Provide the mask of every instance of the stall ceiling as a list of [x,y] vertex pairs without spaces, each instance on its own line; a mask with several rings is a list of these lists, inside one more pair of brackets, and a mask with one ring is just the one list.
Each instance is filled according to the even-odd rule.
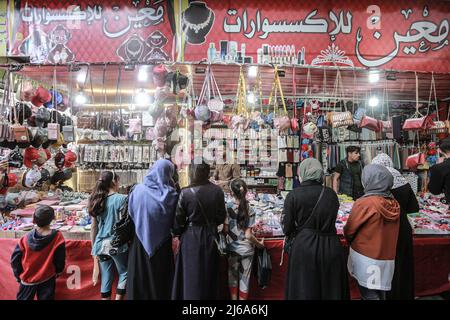
[[[343,86],[343,92],[347,99],[366,99],[370,95],[377,95],[382,99],[384,87],[387,86],[389,101],[416,102],[416,84],[414,72],[378,71],[381,79],[375,83],[369,83],[369,73],[374,71],[359,69],[340,69]],[[119,65],[90,65],[89,69],[92,76],[92,87],[94,94],[94,103],[102,106],[105,102],[105,89],[106,91],[106,104],[113,105],[118,103],[117,93]],[[148,70],[148,80],[143,82],[138,81],[138,76],[141,66],[135,66],[134,70],[125,70],[122,64],[121,80],[119,86],[122,93],[122,104],[131,103],[135,89],[142,88],[152,91],[156,86],[152,83],[151,66],[147,66]],[[335,68],[310,68],[311,81],[309,87],[310,95],[320,97],[324,95],[332,98],[337,72]],[[236,94],[240,65],[213,65],[212,69],[223,97],[233,99]],[[85,84],[77,81],[78,74],[86,74],[87,66],[83,65],[80,71],[69,72],[68,66],[56,66],[56,82],[59,89],[67,92],[70,85],[72,94],[83,88],[87,95],[91,96],[91,89],[89,76]],[[51,86],[55,67],[51,66],[25,66],[19,73],[33,80],[44,83],[49,87]],[[206,69],[206,64],[191,65],[179,64],[179,65],[166,66],[173,71],[177,70],[186,75],[191,69],[193,76],[195,94],[199,95],[205,75],[201,73],[196,73],[197,69]],[[439,100],[450,99],[450,74],[434,74],[437,98]],[[419,100],[426,103],[429,99],[432,74],[428,73],[417,73],[419,86]],[[258,66],[261,73],[263,96],[268,96],[272,87],[274,75],[274,68],[270,66]],[[297,66],[295,70],[295,80],[297,97],[304,96],[307,85],[307,78],[308,68]],[[285,72],[285,76],[280,78],[285,96],[290,97],[294,96],[293,67],[279,67]],[[248,76],[249,66],[242,66],[246,78],[247,90],[254,90],[257,80]],[[395,79],[386,81],[387,77]]]

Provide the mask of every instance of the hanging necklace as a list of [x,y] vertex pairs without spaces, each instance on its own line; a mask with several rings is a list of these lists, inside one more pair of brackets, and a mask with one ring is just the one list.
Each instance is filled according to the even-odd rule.
[[212,12],[210,9],[209,12],[207,19],[203,23],[197,24],[193,24],[186,20],[186,19],[183,13],[183,22],[186,27],[186,28],[194,30],[195,33],[198,34],[198,32],[206,27],[207,27],[211,20],[212,16]]

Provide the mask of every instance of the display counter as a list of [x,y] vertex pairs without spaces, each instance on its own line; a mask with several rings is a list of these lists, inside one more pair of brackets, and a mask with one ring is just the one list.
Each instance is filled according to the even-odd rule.
[[[450,236],[414,236],[414,251],[416,296],[425,296],[437,294],[450,290]],[[56,299],[85,300],[100,299],[100,284],[93,288],[92,281],[93,260],[90,254],[91,244],[88,232],[80,233],[64,232],[67,252],[66,263],[66,268],[63,274],[57,281]],[[283,244],[283,239],[266,239],[265,244],[272,259],[272,273],[270,285],[264,289],[258,287],[256,280],[252,275],[249,299],[256,299],[260,300],[269,299],[278,300],[284,298],[284,286],[288,260],[288,256],[284,255],[284,263],[280,266]],[[0,299],[14,299],[18,289],[18,284],[14,278],[10,263],[10,258],[16,244],[22,232],[0,232],[0,267],[3,272],[0,282]],[[220,285],[223,299],[228,299],[227,280],[227,260],[223,257],[220,269]],[[359,299],[359,293],[354,280],[349,276],[352,299]],[[345,239],[341,238],[342,244],[346,247]]]

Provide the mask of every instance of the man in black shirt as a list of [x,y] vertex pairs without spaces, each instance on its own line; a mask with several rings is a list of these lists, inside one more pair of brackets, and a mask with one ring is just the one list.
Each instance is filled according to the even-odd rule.
[[431,168],[430,173],[430,178],[428,188],[431,193],[436,195],[444,193],[446,198],[447,204],[450,204],[450,136],[440,142],[439,147],[439,152],[442,154],[443,158],[439,158],[438,163]]
[[361,197],[364,193],[364,189],[361,182],[361,177],[363,168],[363,164],[360,160],[360,147],[356,146],[350,146],[346,148],[346,158],[339,162],[335,169],[335,173],[333,181],[333,188],[336,193],[345,194],[351,197],[355,200]]

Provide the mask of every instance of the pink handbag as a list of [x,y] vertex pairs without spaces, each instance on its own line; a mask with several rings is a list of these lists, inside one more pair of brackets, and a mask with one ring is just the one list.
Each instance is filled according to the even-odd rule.
[[142,122],[140,118],[136,118],[134,119],[130,119],[129,122],[129,128],[127,131],[132,134],[140,134],[142,131]]
[[222,111],[218,112],[220,111],[211,111],[210,120],[210,122],[214,123],[215,122],[221,122],[223,118],[223,113]]
[[369,130],[377,132],[381,131],[381,127],[379,121],[376,119],[368,116],[364,116],[361,121],[359,126],[361,127],[359,128],[365,128]]
[[435,125],[433,121],[430,116],[422,116],[424,117],[408,119],[404,122],[403,129],[404,130],[425,130],[429,129]]
[[168,131],[167,124],[165,118],[161,117],[156,122],[154,129],[154,133],[156,137],[160,138],[165,137]]
[[406,159],[406,166],[411,170],[417,170],[417,167],[424,164],[426,159],[425,160],[425,155],[422,153],[417,153],[410,156]]
[[291,126],[291,122],[288,116],[280,116],[282,117],[278,117],[274,118],[274,127],[279,130],[285,130],[290,128]]
[[388,121],[381,121],[381,126],[383,131],[388,132],[392,131],[392,124],[391,120],[386,120]]

